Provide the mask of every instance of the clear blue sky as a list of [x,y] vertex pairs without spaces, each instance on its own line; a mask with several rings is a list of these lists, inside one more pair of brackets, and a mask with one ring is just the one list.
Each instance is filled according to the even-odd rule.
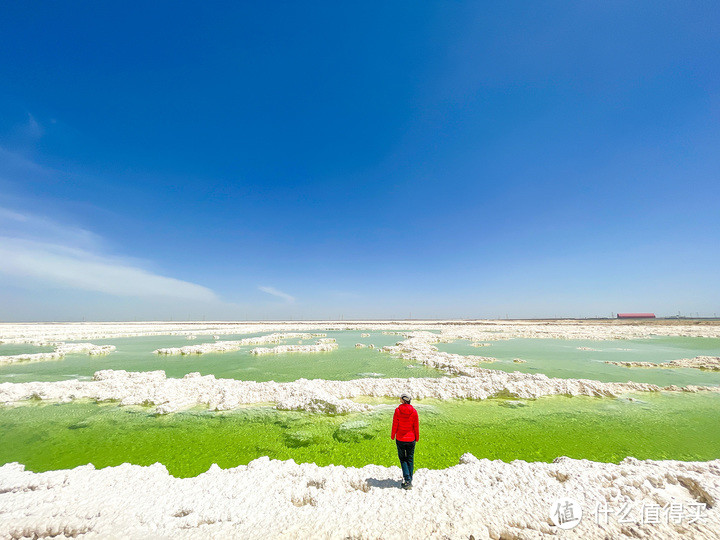
[[0,320],[326,318],[607,316],[616,311],[654,311],[661,315],[720,312],[720,8],[717,2],[312,2],[149,2],[12,2],[2,7],[0,59]]

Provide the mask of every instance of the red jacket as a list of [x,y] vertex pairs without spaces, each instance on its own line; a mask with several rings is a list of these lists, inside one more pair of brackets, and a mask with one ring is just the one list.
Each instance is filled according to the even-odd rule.
[[403,403],[396,408],[394,413],[392,426],[391,439],[395,439],[399,441],[404,441],[406,442],[419,440],[419,423],[418,414],[414,407],[408,403]]

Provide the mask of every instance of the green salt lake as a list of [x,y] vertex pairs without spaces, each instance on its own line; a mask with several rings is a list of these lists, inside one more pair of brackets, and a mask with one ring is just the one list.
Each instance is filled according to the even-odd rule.
[[[631,381],[655,384],[662,386],[675,385],[701,385],[720,386],[720,373],[687,368],[631,368],[604,363],[608,361],[638,361],[660,363],[683,358],[692,358],[696,356],[720,356],[720,338],[653,337],[648,339],[591,341],[587,340],[543,339],[515,339],[487,342],[489,346],[479,347],[471,346],[471,342],[464,340],[436,345],[440,351],[466,355],[477,355],[497,358],[497,362],[479,365],[484,368],[501,370],[507,372],[542,373],[550,377],[591,379],[606,382],[624,382]],[[514,358],[520,358],[527,363],[514,363]]]
[[[93,356],[78,354],[67,355],[63,360],[45,362],[23,363],[0,367],[0,382],[54,381],[78,378],[90,378],[96,371],[106,369],[121,369],[129,371],[165,370],[167,377],[183,377],[186,373],[199,372],[203,375],[213,374],[217,377],[243,380],[287,382],[303,378],[317,378],[335,380],[347,380],[370,376],[395,377],[446,377],[444,372],[422,366],[408,368],[409,362],[404,362],[376,349],[355,349],[355,343],[373,344],[377,347],[394,344],[403,338],[397,335],[387,335],[377,332],[366,338],[360,337],[362,332],[322,332],[335,339],[339,347],[337,351],[318,353],[294,353],[255,356],[248,352],[257,346],[246,346],[235,352],[183,355],[157,355],[152,352],[159,348],[187,346],[217,341],[210,336],[200,334],[195,340],[188,340],[183,336],[154,336],[92,340],[96,345],[113,344],[118,349],[109,355]],[[261,334],[247,334],[240,336],[222,336],[220,340],[229,341],[257,336]],[[299,340],[291,339],[280,342],[289,345],[298,344]],[[315,343],[316,339],[303,340],[306,345]],[[45,352],[23,350],[19,352]],[[262,347],[274,347],[273,343]]]
[[[181,377],[190,372],[242,380],[287,382],[303,378],[347,380],[369,376],[396,377],[437,377],[448,376],[444,372],[399,359],[375,349],[355,349],[355,343],[374,344],[377,348],[403,340],[402,336],[370,332],[370,337],[362,338],[360,331],[322,331],[330,338],[335,338],[339,346],[337,351],[321,353],[297,353],[255,356],[248,353],[255,346],[248,346],[234,352],[197,355],[156,355],[151,351],[165,347],[179,347],[214,341],[211,336],[201,335],[193,341],[181,336],[155,336],[93,340],[96,345],[113,344],[118,349],[107,356],[69,355],[58,361],[22,363],[0,367],[0,382],[52,381],[92,377],[95,371],[105,369],[123,369],[129,371],[164,370],[168,377]],[[466,355],[490,356],[499,359],[492,364],[480,363],[481,367],[511,372],[542,373],[552,377],[593,379],[605,382],[625,382],[629,380],[662,385],[720,385],[720,373],[691,369],[629,368],[603,363],[607,361],[638,361],[661,362],[701,355],[720,356],[720,339],[700,338],[654,337],[649,339],[598,341],[552,339],[514,339],[492,342],[486,347],[472,347],[468,341],[435,344],[439,350]],[[28,352],[45,352],[53,349],[23,345],[0,345],[0,354],[18,354]],[[222,336],[221,340],[235,340],[254,335]],[[299,340],[284,340],[282,344],[297,344]],[[513,363],[514,358],[522,358],[527,363]],[[303,344],[312,344],[315,340],[305,340]]]
[[[114,403],[79,402],[59,404],[32,401],[0,408],[0,429],[4,438],[0,450],[0,463],[19,461],[34,471],[68,468],[89,463],[101,468],[126,462],[144,465],[161,462],[176,476],[196,476],[215,462],[223,468],[245,464],[260,456],[329,465],[362,466],[366,464],[395,465],[397,459],[389,431],[395,400],[358,398],[382,406],[371,412],[334,416],[276,410],[268,406],[253,406],[226,413],[197,409],[161,416],[144,407],[121,407]],[[615,463],[630,455],[642,459],[706,460],[720,458],[720,394],[657,392],[606,398],[551,396],[533,400],[415,400],[421,419],[421,439],[417,451],[417,467],[442,468],[457,464],[460,455],[468,451],[480,458],[509,460],[550,461],[560,455]],[[21,363],[0,367],[0,382],[49,381],[90,378],[97,369],[122,369],[130,371],[164,370],[170,378],[196,371],[222,378],[262,381],[289,381],[305,378],[347,380],[366,376],[389,377],[444,377],[448,374],[366,348],[356,349],[355,344],[392,345],[404,338],[375,332],[363,339],[358,331],[322,331],[340,345],[336,352],[253,356],[249,346],[235,352],[184,356],[157,356],[152,350],[216,341],[207,335],[189,341],[183,336],[156,336],[95,340],[91,343],[116,345],[117,351],[106,356],[70,355],[59,361]],[[720,373],[686,369],[627,368],[606,364],[605,360],[662,362],[701,355],[720,356],[720,339],[655,337],[641,340],[586,341],[553,339],[514,339],[490,342],[486,347],[473,347],[465,340],[436,345],[441,351],[498,358],[496,363],[479,365],[486,368],[544,374],[549,376],[623,382],[629,380],[666,385],[720,385]],[[2,344],[0,355],[52,351],[51,347]],[[221,336],[226,341],[250,336]],[[297,338],[282,344],[298,344]],[[513,363],[519,357],[527,363]]]
[[[19,461],[34,471],[68,468],[90,463],[99,468],[127,462],[142,465],[162,462],[175,477],[195,476],[216,462],[222,469],[244,464],[260,456],[329,465],[362,466],[371,463],[389,466],[398,464],[394,442],[388,438],[395,400],[373,399],[373,403],[384,405],[377,411],[336,416],[274,410],[269,407],[252,407],[223,413],[197,409],[158,417],[145,408],[81,402],[66,404],[29,403],[11,407],[0,407],[0,428],[4,438],[0,450],[0,463]],[[421,439],[416,448],[416,468],[443,468],[457,464],[461,454],[469,451],[479,458],[509,460],[550,461],[559,455],[615,463],[630,455],[642,459],[710,460],[720,458],[720,425],[717,421],[720,399],[717,393],[686,394],[661,392],[633,394],[616,398],[550,396],[533,400],[417,400],[415,404],[421,419]]]

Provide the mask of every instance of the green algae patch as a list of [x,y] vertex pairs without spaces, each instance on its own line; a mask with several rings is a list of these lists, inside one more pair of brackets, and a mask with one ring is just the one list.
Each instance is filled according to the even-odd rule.
[[[161,416],[155,415],[149,408],[80,402],[65,404],[28,403],[11,407],[0,407],[0,428],[4,438],[0,450],[0,463],[18,461],[34,472],[68,468],[90,463],[99,468],[127,462],[140,465],[162,462],[174,476],[189,477],[204,472],[215,462],[222,468],[237,467],[265,454],[270,458],[360,467],[371,463],[388,466],[397,465],[396,446],[389,436],[395,400],[364,398],[380,406],[372,412],[329,416],[255,406],[229,412],[215,412],[199,409]],[[715,393],[637,393],[617,398],[602,398],[551,396],[535,400],[493,399],[482,401],[458,400],[414,400],[419,413],[421,437],[416,450],[416,467],[441,468],[457,465],[460,455],[469,451],[479,458],[536,461],[550,461],[559,455],[615,463],[630,455],[642,459],[708,460],[720,458],[720,396]]]

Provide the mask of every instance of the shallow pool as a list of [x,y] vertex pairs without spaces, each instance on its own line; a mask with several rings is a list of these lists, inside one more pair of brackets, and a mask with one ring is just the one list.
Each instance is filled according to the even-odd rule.
[[[187,346],[217,341],[207,335],[200,335],[193,341],[181,336],[155,336],[91,340],[96,345],[112,344],[118,349],[105,356],[92,356],[77,354],[68,355],[62,360],[44,362],[20,363],[0,367],[0,382],[53,381],[80,378],[90,378],[97,370],[110,369],[136,371],[164,370],[168,377],[180,377],[192,372],[224,378],[243,380],[288,382],[303,378],[313,379],[348,380],[369,376],[382,377],[446,377],[444,372],[418,365],[411,368],[411,364],[375,349],[355,349],[355,343],[373,344],[377,347],[395,344],[402,336],[371,332],[369,337],[361,337],[361,331],[319,331],[336,340],[339,347],[336,351],[319,353],[294,353],[255,356],[248,352],[256,346],[247,346],[233,352],[196,355],[157,355],[152,352],[159,348]],[[221,336],[223,342],[256,336],[261,334]],[[284,340],[281,344],[298,344],[298,339]],[[305,345],[313,344],[315,339],[302,341]]]
[[[458,354],[487,356],[497,358],[498,362],[478,364],[482,368],[496,369],[508,372],[542,373],[551,377],[592,379],[607,382],[625,382],[630,381],[650,383],[662,386],[675,385],[704,385],[715,386],[720,385],[720,373],[687,368],[631,368],[609,364],[604,361],[639,361],[659,363],[684,358],[692,358],[696,356],[720,356],[720,339],[708,338],[655,337],[650,339],[593,341],[552,339],[513,339],[487,342],[489,346],[475,347],[466,340],[437,344],[439,350]],[[514,363],[515,358],[523,359],[526,363]]]
[[[371,402],[385,405],[374,412],[335,416],[275,410],[269,407],[253,407],[225,413],[196,410],[156,417],[146,408],[90,403],[52,404],[32,402],[12,407],[0,407],[0,430],[4,436],[0,451],[0,463],[18,461],[34,471],[68,468],[89,463],[101,468],[126,462],[143,465],[162,462],[174,476],[193,476],[205,471],[213,462],[224,468],[245,464],[260,456],[329,465],[362,466],[366,464],[397,465],[395,445],[388,437],[395,401],[375,399]],[[415,402],[421,421],[421,438],[416,451],[416,467],[441,468],[456,465],[461,454],[469,452],[480,458],[537,461],[549,461],[560,455],[615,463],[630,455],[642,459],[708,460],[720,458],[720,395],[713,393],[641,393],[616,398],[563,397],[556,396],[524,401],[497,399],[482,401],[451,401],[425,400]]]

